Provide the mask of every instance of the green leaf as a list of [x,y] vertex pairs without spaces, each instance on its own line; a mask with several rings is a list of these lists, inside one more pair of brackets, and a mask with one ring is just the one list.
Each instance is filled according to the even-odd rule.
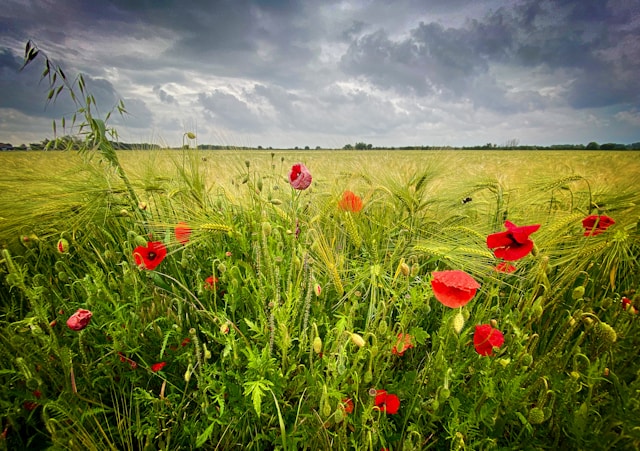
[[265,379],[260,380],[247,382],[242,385],[245,387],[244,394],[246,396],[251,396],[252,401],[254,409],[259,417],[261,414],[261,404],[263,396],[265,391],[268,391],[273,384],[272,382]]
[[215,424],[216,423],[212,422],[211,423],[196,439],[196,443],[195,444],[196,448],[199,448],[203,446],[210,437],[213,431],[214,426],[215,428]]

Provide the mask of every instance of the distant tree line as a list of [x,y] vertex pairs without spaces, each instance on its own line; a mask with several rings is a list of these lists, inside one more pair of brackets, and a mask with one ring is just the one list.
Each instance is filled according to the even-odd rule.
[[[499,145],[491,142],[479,145],[457,147],[451,146],[434,146],[424,145],[402,146],[386,146],[382,147],[374,146],[370,143],[360,142],[353,144],[347,144],[342,147],[343,150],[466,150],[640,150],[640,141],[629,144],[614,143],[610,142],[601,144],[592,141],[587,144],[555,144],[547,146],[533,145],[520,145],[518,141],[514,139]],[[0,142],[0,151],[21,150],[80,150],[83,145],[83,140],[76,136],[64,136],[53,140],[45,139],[38,143],[22,144],[18,146]],[[116,150],[159,150],[163,148],[157,144],[143,143],[127,143],[110,141]],[[256,146],[258,147],[206,144],[197,145],[198,150],[273,150],[272,147]],[[303,147],[296,146],[288,150],[312,150],[308,145]],[[316,146],[315,150],[322,150],[322,146]],[[174,149],[182,149],[181,146]]]

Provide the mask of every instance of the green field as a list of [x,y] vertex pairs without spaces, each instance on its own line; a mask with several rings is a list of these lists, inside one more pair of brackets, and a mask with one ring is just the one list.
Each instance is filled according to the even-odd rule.
[[[57,152],[0,152],[0,381],[4,388],[0,401],[0,449],[368,449],[638,449],[640,445],[640,314],[640,162],[640,152],[476,151],[165,151],[118,151],[119,166],[100,161],[101,154]],[[314,178],[308,189],[293,189],[287,175],[297,162],[304,163]],[[490,242],[505,239],[509,222],[528,227],[509,234],[509,261]],[[442,283],[443,271],[461,272],[474,281]],[[89,323],[66,322],[79,308],[92,312]],[[344,203],[343,192],[352,191],[363,204]],[[463,294],[471,297],[455,307],[446,304]],[[496,270],[504,264],[514,265],[513,273]]]

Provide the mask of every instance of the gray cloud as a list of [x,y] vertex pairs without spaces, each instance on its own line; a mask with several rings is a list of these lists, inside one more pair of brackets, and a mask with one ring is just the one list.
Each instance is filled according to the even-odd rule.
[[220,90],[215,90],[212,92],[199,94],[198,99],[199,103],[204,109],[206,117],[216,122],[225,127],[233,128],[240,131],[253,132],[263,128],[264,124],[260,115],[255,111],[250,108],[248,104],[234,95]]

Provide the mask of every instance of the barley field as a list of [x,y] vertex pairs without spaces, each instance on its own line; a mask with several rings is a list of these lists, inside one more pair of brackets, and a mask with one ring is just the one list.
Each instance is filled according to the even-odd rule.
[[93,449],[97,450],[256,449],[317,450],[634,449],[640,448],[639,284],[640,222],[640,152],[476,151],[199,151],[0,152],[0,382],[0,449]]

